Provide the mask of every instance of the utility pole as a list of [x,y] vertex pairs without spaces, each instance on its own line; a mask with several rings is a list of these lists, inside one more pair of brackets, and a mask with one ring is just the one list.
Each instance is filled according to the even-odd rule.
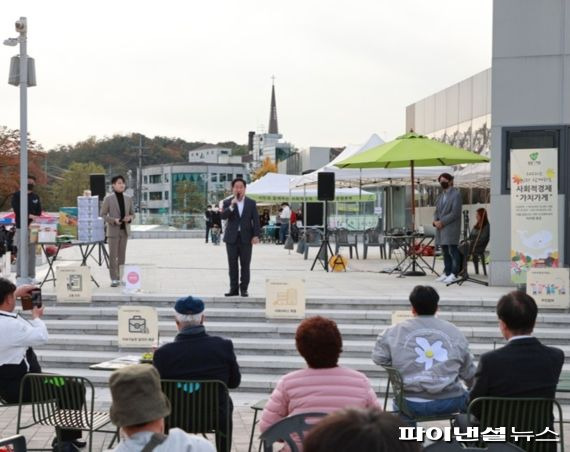
[[138,155],[138,163],[136,191],[137,208],[139,213],[141,212],[142,196],[142,181],[143,179],[142,170],[143,154],[144,150],[149,150],[150,148],[146,146],[143,146],[143,139],[142,134],[139,134],[139,141],[138,146],[130,146],[134,149],[137,149]]

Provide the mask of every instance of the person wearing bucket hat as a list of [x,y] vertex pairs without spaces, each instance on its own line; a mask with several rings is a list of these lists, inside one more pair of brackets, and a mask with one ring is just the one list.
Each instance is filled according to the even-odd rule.
[[[165,344],[154,352],[153,363],[163,379],[186,380],[219,380],[225,383],[228,388],[237,388],[242,380],[232,341],[221,337],[208,335],[204,327],[205,315],[205,306],[203,301],[196,297],[188,296],[177,300],[174,309],[175,320],[178,332],[173,342]],[[225,435],[231,443],[231,413],[233,409],[231,398],[229,402],[230,412],[230,430]],[[221,397],[222,416],[226,416],[226,399]],[[222,444],[219,450],[227,450],[226,445]]]
[[156,452],[178,451],[197,452],[215,452],[214,446],[205,439],[189,434],[178,428],[171,429],[168,435],[164,435],[164,418],[170,414],[170,403],[166,396],[161,390],[159,374],[155,368],[147,364],[127,366],[112,373],[109,382],[112,398],[112,404],[110,410],[110,417],[113,424],[122,429],[123,437],[121,441],[114,451],[127,452],[151,451]]

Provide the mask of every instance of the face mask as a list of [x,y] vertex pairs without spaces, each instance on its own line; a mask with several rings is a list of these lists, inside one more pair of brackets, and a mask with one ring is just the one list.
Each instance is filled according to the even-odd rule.
[[28,190],[33,191],[35,186],[35,184],[28,184]]
[[443,181],[441,182],[440,183],[441,187],[445,190],[446,189],[449,187],[449,182]]

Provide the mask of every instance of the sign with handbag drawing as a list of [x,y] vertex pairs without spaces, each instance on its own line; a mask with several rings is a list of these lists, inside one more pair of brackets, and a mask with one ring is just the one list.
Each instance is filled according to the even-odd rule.
[[118,343],[119,347],[126,348],[131,347],[138,348],[151,347],[157,344],[158,340],[158,316],[155,308],[148,306],[120,306],[118,313]]
[[304,280],[300,279],[268,279],[266,282],[266,318],[286,318],[301,319],[305,317],[305,288]]

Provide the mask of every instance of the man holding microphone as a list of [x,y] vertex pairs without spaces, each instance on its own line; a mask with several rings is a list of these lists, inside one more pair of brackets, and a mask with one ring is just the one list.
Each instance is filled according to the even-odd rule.
[[[259,217],[255,201],[245,196],[246,188],[246,181],[240,178],[235,178],[232,183],[233,198],[224,200],[221,218],[227,220],[224,237],[228,259],[230,282],[230,290],[224,296],[238,296],[247,297],[250,278],[250,265],[252,253],[252,245],[259,243],[260,229]],[[238,259],[241,267],[241,282],[239,276]]]

